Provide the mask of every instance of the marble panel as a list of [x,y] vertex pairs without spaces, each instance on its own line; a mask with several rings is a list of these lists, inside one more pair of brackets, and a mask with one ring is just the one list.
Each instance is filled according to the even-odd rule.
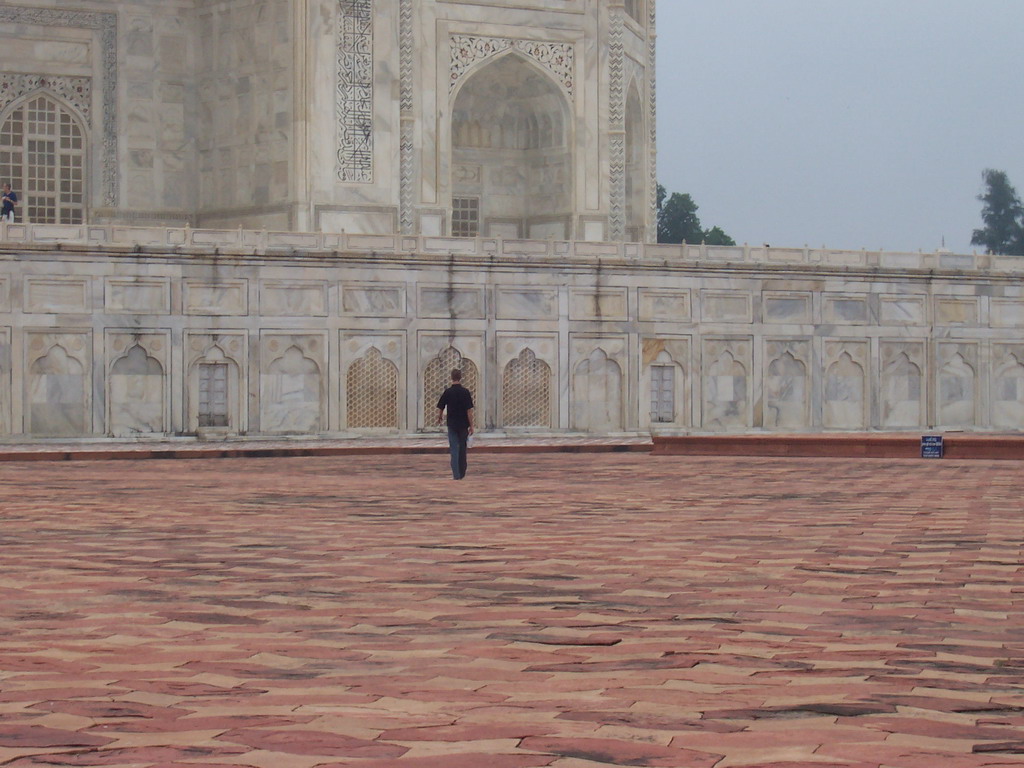
[[728,337],[724,338],[703,338],[702,350],[703,397],[702,402],[702,427],[710,432],[739,431],[752,427],[752,390],[753,342],[750,337]]
[[763,382],[763,424],[766,428],[781,430],[805,430],[811,426],[810,399],[813,363],[810,339],[770,339],[765,341],[764,356],[765,366]]
[[991,406],[993,427],[1004,430],[1024,430],[1024,344],[1016,343],[998,343],[993,345]]
[[422,240],[422,247],[425,252],[440,253],[477,253],[477,240],[469,238],[441,237],[424,237]]
[[328,284],[324,281],[294,281],[260,280],[259,293],[260,313],[265,316],[300,316],[325,317],[328,313]]
[[644,321],[687,322],[692,321],[691,295],[690,291],[665,291],[640,289],[639,294],[639,320]]
[[6,313],[12,310],[10,294],[10,278],[0,274],[0,313]]
[[824,378],[822,398],[822,424],[826,429],[847,430],[864,430],[870,426],[870,358],[870,343],[865,339],[836,339],[824,341]]
[[927,426],[926,411],[926,372],[925,345],[924,341],[884,340],[880,344],[880,386],[879,390],[880,426],[884,428],[916,428]]
[[326,395],[325,361],[326,347],[325,338],[320,334],[292,334],[264,332],[261,337],[260,382],[260,405],[261,431],[270,434],[293,433],[314,434],[326,429]]
[[731,291],[720,291],[702,290],[701,295],[701,316],[703,321],[708,322],[742,323],[748,324],[753,322],[753,315],[752,298],[749,294]]
[[979,363],[980,355],[978,342],[973,341],[939,342],[936,346],[936,365],[938,378],[935,396],[936,406],[936,424],[947,427],[973,427],[979,425]]
[[91,332],[71,332],[28,331],[26,335],[26,374],[25,403],[26,431],[33,435],[67,437],[82,436],[92,432],[90,375],[91,369]]
[[78,314],[91,312],[91,305],[89,288],[90,282],[87,277],[62,278],[58,277],[29,276],[25,278],[24,291],[25,312],[43,314],[74,313]]
[[107,389],[107,433],[117,437],[135,436],[145,434],[163,433],[169,431],[169,404],[168,400],[170,335],[167,331],[130,333],[108,332],[106,342],[108,362]]
[[349,234],[345,237],[348,248],[363,251],[395,252],[397,249],[396,242],[397,238],[393,235],[371,235]]
[[801,263],[806,261],[806,252],[802,249],[770,248],[766,249],[766,261],[770,263],[773,262],[793,264]]
[[395,213],[389,211],[381,212],[361,212],[323,211],[319,215],[321,227],[324,231],[366,235],[390,235],[396,231]]
[[824,322],[828,324],[843,325],[864,325],[870,322],[871,314],[869,310],[868,297],[864,295],[846,295],[825,293],[823,297],[823,307],[822,312]]
[[789,293],[785,292],[765,291],[762,297],[764,323],[788,323],[807,324],[812,322],[812,295],[806,292]]
[[574,320],[628,320],[628,305],[627,292],[626,288],[616,289],[598,290],[576,289],[570,290],[570,318]]
[[406,300],[406,289],[404,284],[347,284],[342,285],[341,296],[341,311],[346,315],[372,317],[405,317],[407,313]]
[[573,430],[595,433],[621,432],[625,426],[624,415],[628,370],[625,354],[627,348],[626,339],[618,336],[600,337],[574,336],[571,341],[570,363],[571,367],[570,425]]
[[880,323],[884,325],[925,325],[927,321],[927,301],[925,296],[900,296],[884,295],[880,297],[879,312]]
[[498,366],[503,369],[509,362],[519,357],[523,351],[529,349],[538,359],[557,369],[559,348],[558,337],[554,334],[521,334],[513,332],[498,332],[497,337],[497,344],[496,349]]
[[482,319],[485,315],[484,289],[479,286],[421,286],[419,292],[419,312],[422,317],[436,318]]
[[979,322],[979,298],[973,297],[936,296],[934,301],[935,309],[935,321],[937,325],[977,326]]
[[223,281],[211,282],[192,280],[185,280],[182,287],[184,314],[189,315],[243,316],[248,314],[248,281],[244,279],[228,279]]
[[169,314],[171,310],[171,287],[169,278],[107,278],[105,285],[105,308],[108,313],[117,314]]
[[380,352],[383,358],[390,361],[400,368],[404,368],[405,362],[405,332],[373,333],[350,331],[342,331],[340,337],[340,347],[342,355],[340,362],[343,371],[354,361],[366,355],[370,349],[375,348]]
[[867,253],[863,251],[816,250],[810,252],[810,260],[813,262],[819,262],[825,265],[831,266],[854,267],[862,267],[867,265]]
[[1024,328],[1024,302],[1019,299],[1010,299],[992,298],[990,308],[990,325],[994,328]]
[[503,287],[496,288],[497,318],[502,319],[539,320],[552,320],[558,318],[558,288]]

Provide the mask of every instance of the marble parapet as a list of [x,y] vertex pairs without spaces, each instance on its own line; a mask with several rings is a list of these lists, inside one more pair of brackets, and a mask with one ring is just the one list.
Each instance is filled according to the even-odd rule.
[[1024,258],[984,254],[961,254],[940,250],[932,252],[895,252],[875,250],[843,250],[808,248],[775,248],[764,246],[718,246],[485,238],[464,238],[408,235],[375,235],[317,232],[281,232],[239,229],[207,229],[82,225],[0,224],[0,247],[36,246],[115,253],[127,249],[153,253],[218,253],[251,256],[303,253],[312,257],[343,254],[385,256],[389,254],[447,255],[585,261],[618,261],[648,265],[752,265],[785,269],[805,265],[817,268],[880,269],[896,271],[940,270],[955,273],[979,272],[1024,273]]

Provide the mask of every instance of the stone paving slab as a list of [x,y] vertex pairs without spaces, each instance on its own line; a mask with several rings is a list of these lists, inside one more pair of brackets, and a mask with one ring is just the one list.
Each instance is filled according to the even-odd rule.
[[994,768],[1024,765],[1024,567],[1021,563],[1024,477],[1014,462],[653,457],[643,453],[475,453],[466,480],[452,483],[442,455],[407,455],[72,463],[9,462],[0,469],[0,766],[108,766],[122,768],[596,768],[608,765],[735,768]]

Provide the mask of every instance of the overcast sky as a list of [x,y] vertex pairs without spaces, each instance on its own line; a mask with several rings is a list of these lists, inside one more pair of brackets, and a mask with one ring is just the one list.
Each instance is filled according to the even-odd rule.
[[940,247],[970,253],[971,230],[980,225],[981,170],[989,167],[1006,171],[1019,193],[1024,189],[1024,0],[659,0],[658,5],[658,178],[669,191],[689,192],[697,202],[703,226],[719,225],[740,243],[840,248],[932,251]]

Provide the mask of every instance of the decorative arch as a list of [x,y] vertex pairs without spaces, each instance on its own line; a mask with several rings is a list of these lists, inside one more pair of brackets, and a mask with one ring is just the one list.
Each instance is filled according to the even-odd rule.
[[551,387],[552,373],[550,366],[544,361],[537,358],[535,353],[527,347],[506,365],[503,374],[502,403],[502,419],[504,426],[517,427],[552,427]]
[[588,432],[608,432],[621,430],[623,425],[622,414],[623,388],[621,368],[617,362],[609,357],[603,349],[598,348],[576,366],[573,379],[573,428]]
[[1008,350],[995,366],[992,385],[993,386],[992,411],[993,426],[1002,429],[1024,429],[1024,356]]
[[376,347],[371,347],[366,354],[353,362],[348,369],[346,383],[347,427],[355,429],[399,429],[398,390],[398,368],[394,363],[386,359]]
[[19,197],[20,214],[24,220],[39,223],[77,224],[84,222],[87,208],[87,133],[86,122],[73,106],[45,87],[23,97],[7,107],[0,123],[0,178],[9,181]]
[[[431,426],[435,424],[436,405],[441,395],[450,382],[450,374],[453,369],[460,369],[463,375],[462,384],[474,396],[474,400],[478,401],[479,391],[479,379],[478,368],[471,360],[464,358],[461,352],[453,346],[448,346],[431,359],[424,370],[423,383],[424,390],[423,411],[423,426]],[[479,411],[479,402],[476,407]]]
[[806,363],[788,349],[769,364],[765,384],[764,400],[765,404],[764,418],[766,427],[779,428],[807,428],[808,379]]
[[321,369],[319,364],[305,353],[298,343],[291,343],[275,358],[261,375],[261,431],[281,433],[307,433],[318,432],[323,429],[321,389]]
[[975,390],[976,372],[974,368],[961,353],[957,351],[946,363],[939,372],[939,387],[938,396],[939,424],[946,426],[975,426]]
[[644,390],[641,394],[647,407],[649,426],[686,423],[686,412],[682,395],[684,390],[685,368],[667,349],[663,348],[645,364],[645,375]]
[[881,422],[883,427],[911,427],[920,426],[923,389],[923,377],[921,367],[911,359],[906,351],[901,351],[882,369]]
[[160,362],[146,351],[140,343],[134,343],[111,365],[109,385],[108,409],[110,433],[115,436],[128,436],[137,434],[166,432],[164,369]]
[[86,365],[67,351],[68,347],[61,343],[54,343],[44,354],[33,361],[29,367],[30,383],[26,393],[28,397],[28,431],[34,434],[48,436],[65,436],[82,435],[90,430],[86,383]]
[[450,132],[451,146],[452,235],[460,236],[556,237],[563,240],[571,235],[573,174],[571,106],[566,90],[547,68],[513,46],[473,67],[453,92]]
[[190,430],[221,429],[235,432],[240,431],[240,383],[240,366],[216,341],[193,361],[189,370],[189,416],[188,421]]
[[828,367],[825,379],[825,389],[823,401],[823,424],[825,428],[844,429],[862,429],[867,427],[867,419],[866,376],[864,367],[854,360],[849,352],[843,351],[837,360]]
[[749,427],[748,408],[749,401],[748,390],[748,370],[730,349],[724,349],[708,369],[705,382],[705,427],[719,429]]

